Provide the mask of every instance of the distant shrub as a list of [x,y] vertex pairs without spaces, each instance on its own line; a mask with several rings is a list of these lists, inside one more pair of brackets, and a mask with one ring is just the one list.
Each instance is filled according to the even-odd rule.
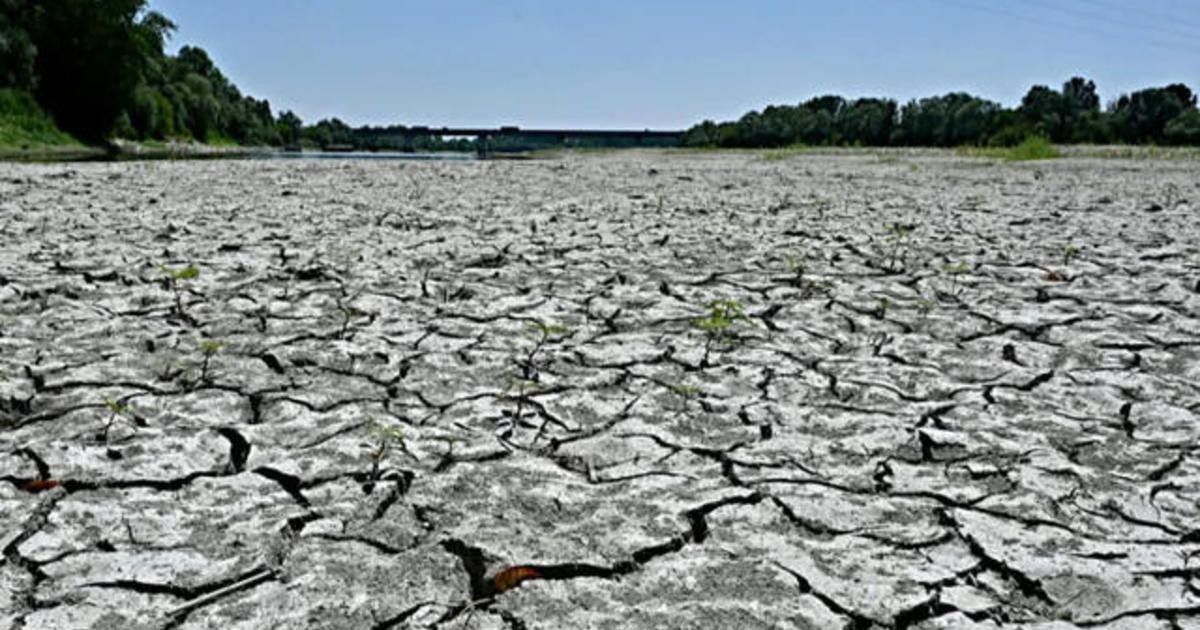
[[1060,157],[1061,155],[1057,148],[1047,139],[1042,136],[1030,136],[1011,149],[1006,159],[1017,161],[1050,159]]
[[760,160],[768,162],[783,161],[809,150],[808,146],[802,143],[794,143],[782,148],[770,149],[761,155]]
[[1014,147],[975,147],[971,146],[958,148],[958,153],[965,156],[998,159],[1009,161],[1018,161],[1041,160],[1062,157],[1059,151],[1045,136],[1033,135],[1027,137]]

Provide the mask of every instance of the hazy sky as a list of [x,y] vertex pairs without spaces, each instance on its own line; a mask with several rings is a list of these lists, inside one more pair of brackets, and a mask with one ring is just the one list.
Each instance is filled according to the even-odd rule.
[[205,49],[241,91],[269,100],[275,110],[292,109],[307,122],[336,115],[351,124],[518,125],[526,127],[681,128],[706,118],[729,120],[769,104],[795,103],[816,95],[889,96],[899,100],[963,90],[1013,106],[1035,82],[1056,87],[1076,73],[1095,80],[1104,102],[1131,90],[1181,81],[1200,91],[1200,0],[861,0],[852,2],[783,0],[490,0],[150,0],[150,5],[179,24],[169,49],[192,43]]

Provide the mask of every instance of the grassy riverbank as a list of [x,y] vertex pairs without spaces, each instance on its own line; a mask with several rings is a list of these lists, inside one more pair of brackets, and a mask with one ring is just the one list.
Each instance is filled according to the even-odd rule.
[[0,93],[0,159],[28,159],[72,157],[76,155],[83,156],[95,152],[103,154],[103,150],[86,146],[70,135],[60,130],[28,94],[14,90],[2,89]]

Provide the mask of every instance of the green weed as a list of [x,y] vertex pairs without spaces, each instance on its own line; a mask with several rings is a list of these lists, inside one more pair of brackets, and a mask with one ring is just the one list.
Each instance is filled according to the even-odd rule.
[[701,366],[708,367],[710,353],[716,346],[729,346],[735,344],[739,339],[737,326],[750,326],[753,322],[745,315],[743,305],[737,299],[719,299],[708,302],[709,313],[702,317],[693,318],[691,323],[705,335],[705,351]]
[[230,345],[229,342],[214,340],[204,340],[199,343],[198,348],[201,352],[203,357],[202,361],[201,370],[200,381],[205,382],[209,380],[209,374],[210,363],[213,357],[222,349]]
[[889,273],[902,273],[907,269],[911,252],[911,235],[917,226],[913,224],[890,223],[884,225],[883,245],[877,249],[879,268]]
[[1081,251],[1078,246],[1071,244],[1065,244],[1063,248],[1064,266],[1069,265],[1073,259],[1078,257]]
[[769,150],[759,156],[759,161],[770,162],[776,162],[786,160],[806,152],[810,149],[807,145],[801,144],[793,144],[786,147]]
[[182,298],[183,288],[180,283],[199,277],[200,271],[198,267],[190,264],[184,268],[180,269],[173,269],[164,264],[157,267],[164,275],[164,280],[169,290],[174,294],[175,302],[175,311],[178,316],[186,319],[190,319],[185,311]]
[[971,267],[967,262],[963,261],[956,264],[948,264],[944,267],[944,271],[950,276],[950,281],[947,293],[956,298],[961,294],[962,287],[960,281],[960,277],[970,271]]
[[997,159],[1007,161],[1027,161],[1051,159],[1061,157],[1063,153],[1047,139],[1041,136],[1029,136],[1016,146],[1010,147],[960,147],[957,151],[961,156]]
[[107,395],[102,395],[101,398],[110,413],[106,423],[102,431],[97,435],[97,439],[107,445],[112,426],[117,422],[121,420],[129,422],[135,426],[137,425],[137,418],[136,414],[128,403],[119,399],[112,398]]
[[366,431],[368,435],[369,443],[364,446],[368,449],[367,455],[372,463],[372,469],[366,486],[369,492],[380,477],[382,463],[393,449],[404,449],[404,435],[401,428],[384,423],[371,416],[366,416]]

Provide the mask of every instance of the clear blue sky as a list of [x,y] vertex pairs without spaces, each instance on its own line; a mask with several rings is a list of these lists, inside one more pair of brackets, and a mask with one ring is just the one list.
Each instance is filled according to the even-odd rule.
[[731,119],[769,104],[795,103],[816,95],[889,96],[899,100],[963,90],[1013,106],[1035,82],[1056,87],[1077,73],[1096,81],[1103,102],[1135,89],[1181,81],[1200,92],[1200,0],[862,0],[849,2],[785,0],[251,0],[150,0],[150,5],[179,24],[169,50],[188,44],[202,46],[242,91],[271,101],[274,110],[292,109],[307,122],[336,115],[350,124],[519,125],[526,127],[681,128],[703,119]]

